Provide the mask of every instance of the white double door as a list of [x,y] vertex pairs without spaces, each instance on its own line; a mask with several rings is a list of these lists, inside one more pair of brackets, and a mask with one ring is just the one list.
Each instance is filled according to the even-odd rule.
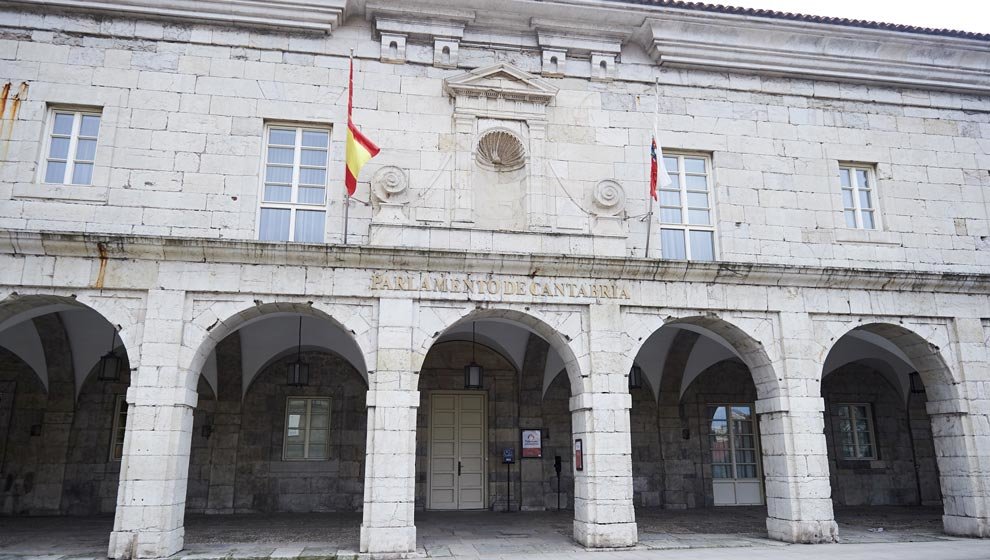
[[727,404],[725,405],[709,405],[708,410],[708,419],[710,423],[709,446],[711,452],[714,505],[763,505],[763,488],[760,472],[758,431],[753,406],[749,404]]
[[430,403],[429,490],[428,509],[443,510],[469,510],[486,508],[486,420],[487,416],[486,395],[480,392],[458,393],[437,392],[431,394]]

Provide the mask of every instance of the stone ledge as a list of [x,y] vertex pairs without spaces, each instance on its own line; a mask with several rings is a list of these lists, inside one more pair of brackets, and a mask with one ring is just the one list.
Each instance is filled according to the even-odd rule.
[[121,260],[200,263],[257,264],[401,271],[414,270],[456,273],[558,276],[621,281],[692,282],[818,288],[858,289],[884,291],[931,291],[943,293],[990,294],[990,273],[959,273],[851,268],[833,268],[729,262],[702,262],[672,261],[634,257],[577,257],[564,254],[536,254],[414,249],[399,247],[315,244],[196,238],[51,232],[0,229],[0,255],[93,258]]

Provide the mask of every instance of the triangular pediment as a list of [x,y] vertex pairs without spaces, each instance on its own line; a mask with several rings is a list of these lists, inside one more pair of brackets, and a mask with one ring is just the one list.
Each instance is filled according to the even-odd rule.
[[446,79],[444,85],[445,91],[452,96],[487,97],[498,97],[536,102],[547,104],[555,97],[558,89],[542,79],[508,63],[502,63],[478,69]]

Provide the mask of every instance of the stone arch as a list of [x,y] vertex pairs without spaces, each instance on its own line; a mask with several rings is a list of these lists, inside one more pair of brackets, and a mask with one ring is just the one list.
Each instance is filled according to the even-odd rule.
[[443,308],[443,314],[433,319],[440,328],[432,333],[420,331],[414,334],[415,361],[416,372],[421,368],[427,354],[441,335],[455,327],[475,321],[500,321],[516,325],[542,337],[561,358],[571,386],[572,394],[576,395],[585,391],[585,378],[589,369],[589,358],[585,336],[581,331],[580,315],[576,312],[541,313],[529,308],[522,311],[510,308],[473,308],[469,307],[453,308]]
[[[758,398],[765,399],[780,396],[782,383],[776,372],[779,368],[780,356],[777,328],[771,318],[714,313],[697,314],[687,310],[665,316],[659,314],[627,314],[627,329],[624,335],[625,351],[620,371],[628,371],[639,353],[652,335],[664,327],[671,326],[695,332],[710,338],[730,349],[749,369],[757,388]],[[713,364],[702,364],[700,371]]]

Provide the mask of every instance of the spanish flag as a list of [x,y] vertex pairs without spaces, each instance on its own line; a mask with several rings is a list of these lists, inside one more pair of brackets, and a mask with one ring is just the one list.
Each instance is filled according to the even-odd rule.
[[358,177],[361,169],[367,161],[379,153],[380,149],[369,139],[360,132],[352,120],[353,90],[353,53],[350,60],[347,114],[347,130],[345,160],[345,185],[349,196],[353,196],[356,190]]

